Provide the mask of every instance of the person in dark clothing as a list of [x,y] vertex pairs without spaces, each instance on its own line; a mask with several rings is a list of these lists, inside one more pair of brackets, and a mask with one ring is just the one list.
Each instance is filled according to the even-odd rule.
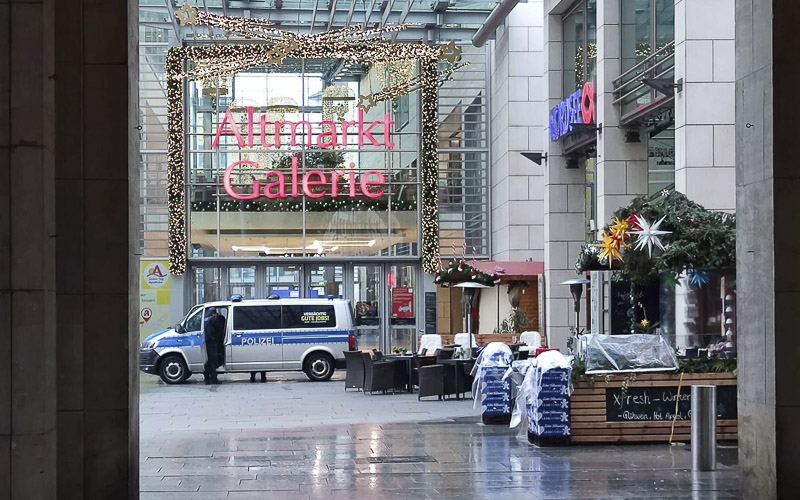
[[205,384],[219,384],[216,369],[224,363],[224,350],[225,328],[226,321],[224,316],[220,315],[216,308],[210,306],[206,312],[204,323],[204,341],[206,353],[206,361],[204,365],[204,380]]

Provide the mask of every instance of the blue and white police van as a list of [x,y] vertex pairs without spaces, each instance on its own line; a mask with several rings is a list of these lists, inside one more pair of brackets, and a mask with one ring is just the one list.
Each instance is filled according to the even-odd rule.
[[344,367],[344,351],[357,349],[353,315],[349,301],[341,299],[284,299],[278,298],[243,300],[235,295],[230,301],[215,301],[194,306],[182,321],[173,327],[147,337],[140,346],[140,369],[146,373],[157,375],[167,384],[181,383],[194,373],[202,374],[205,357],[203,341],[204,318],[207,308],[214,307],[226,320],[225,345],[225,364],[217,370],[221,373],[302,370],[311,381],[325,381],[331,378],[335,369]]

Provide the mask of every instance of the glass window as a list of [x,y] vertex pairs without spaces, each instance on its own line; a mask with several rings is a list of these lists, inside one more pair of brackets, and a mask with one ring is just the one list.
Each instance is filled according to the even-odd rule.
[[186,321],[184,327],[187,333],[193,333],[200,332],[202,327],[203,313],[203,308],[201,307],[196,310]]
[[268,295],[276,295],[282,298],[300,298],[300,265],[295,266],[270,266],[266,268],[267,291]]
[[595,177],[596,157],[586,159],[586,166],[585,170],[586,174],[585,191],[585,208],[586,230],[586,239],[587,243],[592,243],[596,241],[597,237],[592,227],[592,220],[596,225],[596,207],[595,184]]
[[588,81],[596,79],[596,61],[597,57],[596,32],[596,0],[583,0],[574,9],[563,18],[563,93],[565,97],[573,93],[584,85]]
[[234,308],[233,326],[234,330],[240,331],[245,330],[273,330],[281,328],[281,306],[238,306]]
[[[403,254],[417,249],[419,211],[417,200],[419,177],[417,170],[420,128],[418,89],[393,101],[382,102],[365,112],[357,107],[359,97],[406,81],[417,73],[416,62],[356,64],[337,59],[286,59],[280,67],[254,68],[227,78],[226,92],[205,93],[207,86],[218,87],[220,82],[190,82],[187,97],[187,194],[190,204],[188,227],[192,257],[229,257],[250,258],[284,256],[339,257],[393,255],[391,245],[404,244]],[[367,134],[359,133],[359,121],[371,126]],[[392,195],[402,190],[404,198],[396,201]]]
[[306,268],[308,272],[309,298],[324,298],[330,296],[339,298],[343,297],[343,266],[310,266]]
[[674,188],[675,178],[675,137],[674,128],[668,128],[657,133],[649,138],[648,143],[648,189],[650,195],[654,195],[665,189],[670,189]]
[[220,268],[199,267],[194,269],[193,296],[195,304],[199,304],[220,299]]
[[335,310],[332,305],[291,305],[287,306],[283,306],[283,328],[305,328],[336,327],[336,322]]
[[246,299],[251,299],[255,297],[256,281],[256,266],[251,266],[247,267],[233,267],[229,268],[229,295],[239,294]]

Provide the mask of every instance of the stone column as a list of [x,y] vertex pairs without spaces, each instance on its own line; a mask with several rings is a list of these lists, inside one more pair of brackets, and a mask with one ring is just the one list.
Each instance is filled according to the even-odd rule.
[[545,137],[543,132],[547,115],[544,79],[543,25],[542,0],[532,0],[517,5],[509,15],[504,26],[498,28],[495,41],[492,45],[495,68],[492,77],[492,259],[500,261],[544,260],[543,244],[544,162],[539,165],[522,156],[520,152],[545,152]]
[[683,91],[675,93],[675,184],[677,190],[709,209],[733,211],[735,207],[735,152],[734,111],[735,107],[734,86],[734,0],[675,0],[675,80],[683,79]]
[[797,339],[797,309],[800,302],[800,280],[797,270],[797,257],[800,253],[800,219],[797,214],[800,171],[797,167],[797,145],[795,91],[800,75],[797,59],[800,43],[795,20],[800,16],[800,3],[780,0],[736,0],[736,173],[737,249],[737,299],[739,458],[742,498],[757,499],[793,498],[800,489],[800,427],[800,362],[800,343]]
[[613,80],[621,74],[620,45],[620,0],[597,1],[597,43],[598,49],[596,93],[597,123],[603,125],[598,137],[597,149],[596,182],[597,211],[595,223],[598,229],[609,223],[614,212],[637,196],[648,192],[647,139],[641,136],[640,142],[626,142],[626,129],[620,126],[620,109],[613,104]]
[[[566,352],[566,341],[574,318],[573,303],[568,287],[559,283],[575,277],[574,263],[585,240],[585,205],[584,201],[585,171],[581,162],[581,168],[567,169],[567,159],[563,154],[561,143],[549,141],[549,126],[543,132],[548,155],[545,169],[544,190],[545,318],[545,330],[550,346]],[[548,2],[545,11],[545,80],[547,87],[547,112],[562,100],[562,21],[560,15],[551,15],[550,8],[555,6],[553,2]]]

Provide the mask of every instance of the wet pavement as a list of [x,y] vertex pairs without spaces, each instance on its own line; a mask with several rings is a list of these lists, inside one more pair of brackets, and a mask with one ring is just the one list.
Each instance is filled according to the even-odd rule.
[[458,498],[593,499],[655,498],[668,499],[716,499],[739,498],[736,447],[719,448],[717,472],[691,473],[691,454],[687,447],[662,445],[538,447],[528,444],[525,436],[503,426],[483,426],[471,401],[418,401],[414,395],[367,395],[342,391],[342,380],[318,384],[303,381],[302,374],[271,375],[267,384],[249,384],[245,378],[226,376],[229,383],[210,387],[195,383],[168,387],[143,376],[141,410],[141,499],[281,499],[454,499]]

